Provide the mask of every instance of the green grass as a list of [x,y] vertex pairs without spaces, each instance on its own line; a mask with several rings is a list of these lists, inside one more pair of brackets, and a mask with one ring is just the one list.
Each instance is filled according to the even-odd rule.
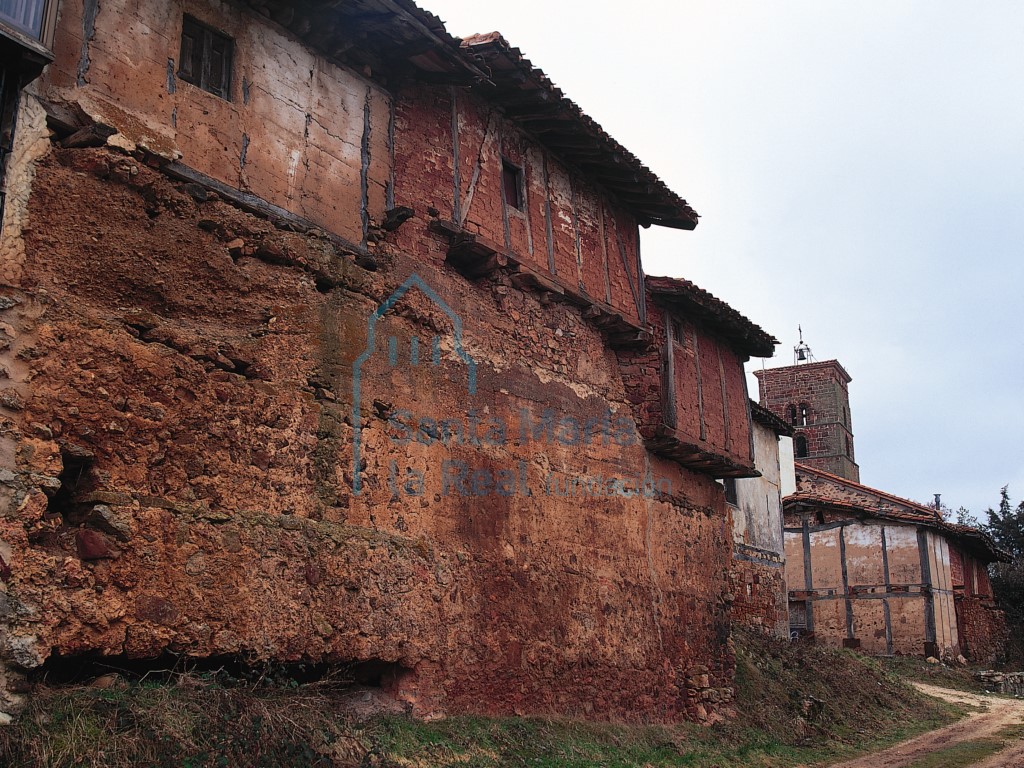
[[714,768],[788,768],[799,765],[822,765],[868,750],[876,750],[953,720],[963,712],[915,693],[878,663],[849,652],[741,636],[737,637],[736,720],[717,725],[632,726],[534,718],[455,717],[427,722],[390,714],[359,723],[347,714],[345,692],[325,686],[244,682],[193,674],[179,675],[166,682],[139,681],[103,690],[79,686],[37,686],[28,708],[11,727],[0,729],[0,766],[113,768],[144,765],[156,768],[351,766],[374,768],[516,767],[549,768],[675,767]]
[[921,657],[896,656],[887,658],[879,658],[878,663],[888,671],[906,679],[938,686],[976,693],[985,693],[985,686],[974,678],[974,672],[982,668],[975,665],[969,666],[948,666],[944,664],[929,664]]
[[961,768],[972,765],[995,754],[1003,749],[1012,741],[1024,738],[1024,726],[1017,725],[1005,728],[992,737],[963,742],[929,755],[910,764],[907,768]]

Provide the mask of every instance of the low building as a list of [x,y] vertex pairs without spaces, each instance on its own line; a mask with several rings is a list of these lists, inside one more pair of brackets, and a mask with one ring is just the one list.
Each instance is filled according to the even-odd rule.
[[785,536],[790,623],[795,632],[872,653],[920,655],[953,658],[961,654],[980,662],[989,662],[999,654],[1005,630],[1002,616],[993,603],[986,566],[1007,558],[986,534],[973,528],[946,523],[935,509],[909,501],[797,462],[797,491],[784,500]]

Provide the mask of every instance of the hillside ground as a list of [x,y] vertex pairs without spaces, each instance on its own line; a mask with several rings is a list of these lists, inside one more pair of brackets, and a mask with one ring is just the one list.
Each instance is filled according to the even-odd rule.
[[782,768],[825,764],[881,748],[954,721],[965,713],[966,707],[925,696],[898,678],[899,662],[890,665],[849,652],[803,643],[790,644],[745,634],[737,636],[737,719],[721,725],[632,726],[533,718],[455,717],[423,723],[396,712],[369,714],[359,703],[372,700],[375,692],[352,687],[341,675],[328,675],[307,683],[292,670],[248,669],[108,674],[87,682],[36,681],[28,709],[10,726],[0,729],[0,765],[24,767],[88,766],[97,768],[235,766],[365,766],[375,768],[469,766],[570,767],[665,766]]

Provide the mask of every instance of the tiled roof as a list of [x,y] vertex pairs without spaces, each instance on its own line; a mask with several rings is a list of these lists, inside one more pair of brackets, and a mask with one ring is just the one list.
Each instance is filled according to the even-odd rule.
[[806,489],[819,498],[855,503],[862,508],[878,511],[929,519],[941,519],[941,514],[935,509],[847,479],[820,469],[797,462],[797,481],[798,493]]
[[435,79],[440,82],[467,84],[486,79],[486,73],[461,50],[459,40],[448,33],[442,20],[409,0],[299,0],[290,3],[278,0],[243,0],[255,11],[282,25],[313,48],[335,61],[363,72],[368,77],[396,82],[411,75]]
[[757,422],[771,429],[780,435],[791,436],[794,434],[794,427],[768,409],[762,406],[757,402],[751,399],[750,404],[752,418]]
[[462,46],[489,74],[489,82],[478,86],[485,97],[503,107],[505,114],[531,132],[556,155],[604,188],[644,226],[652,224],[683,229],[694,229],[699,215],[635,156],[613,138],[594,120],[564,94],[543,71],[532,64],[518,48],[514,47],[497,32],[469,36],[462,41]]
[[961,545],[979,552],[990,561],[1009,561],[1009,555],[998,548],[993,539],[982,530],[946,522],[938,511],[933,508],[854,482],[833,474],[798,462],[796,466],[797,492],[784,498],[784,505],[788,510],[803,506],[822,507],[852,514],[925,526],[940,531]]
[[647,276],[645,280],[646,289],[664,305],[681,310],[689,317],[693,317],[714,328],[746,354],[758,357],[771,357],[778,340],[726,303],[689,281],[681,278]]

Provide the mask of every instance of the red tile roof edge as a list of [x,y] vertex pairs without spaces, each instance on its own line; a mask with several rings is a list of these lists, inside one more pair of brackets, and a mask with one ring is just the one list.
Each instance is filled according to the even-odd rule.
[[977,528],[946,522],[935,509],[904,499],[807,465],[797,462],[796,466],[797,472],[808,472],[819,476],[824,479],[873,494],[918,511],[904,512],[867,507],[849,502],[835,500],[815,495],[813,492],[798,492],[784,498],[784,507],[805,503],[845,511],[858,513],[873,517],[911,523],[917,523],[959,537],[974,540],[975,544],[991,555],[993,561],[1008,562],[1013,558],[998,546],[989,534]]
[[[652,171],[631,152],[617,141],[558,88],[544,71],[534,65],[519,48],[512,46],[498,31],[489,33],[469,35],[461,40],[462,49],[479,65],[486,66],[485,54],[499,52],[515,65],[521,75],[536,85],[536,89],[517,91],[520,98],[536,90],[544,91],[544,97],[538,97],[538,104],[557,105],[563,114],[575,123],[580,133],[593,139],[596,148],[601,150],[609,167],[617,171],[627,168],[637,177],[637,181],[623,182],[633,195],[641,195],[663,213],[655,214],[650,210],[637,214],[642,223],[686,229],[694,229],[700,217],[685,200],[673,191]],[[493,85],[509,87],[510,83],[501,81],[500,72],[492,69],[490,73]],[[564,149],[554,153],[563,155],[569,162],[573,163],[573,151]],[[615,194],[615,182],[597,181]],[[637,204],[623,203],[626,208],[643,208]],[[500,104],[501,96],[495,94],[495,101]]]
[[706,316],[712,324],[729,337],[740,341],[745,352],[758,357],[771,357],[778,340],[766,331],[725,302],[687,279],[661,276],[646,276],[644,283],[649,293],[685,304],[688,308]]

